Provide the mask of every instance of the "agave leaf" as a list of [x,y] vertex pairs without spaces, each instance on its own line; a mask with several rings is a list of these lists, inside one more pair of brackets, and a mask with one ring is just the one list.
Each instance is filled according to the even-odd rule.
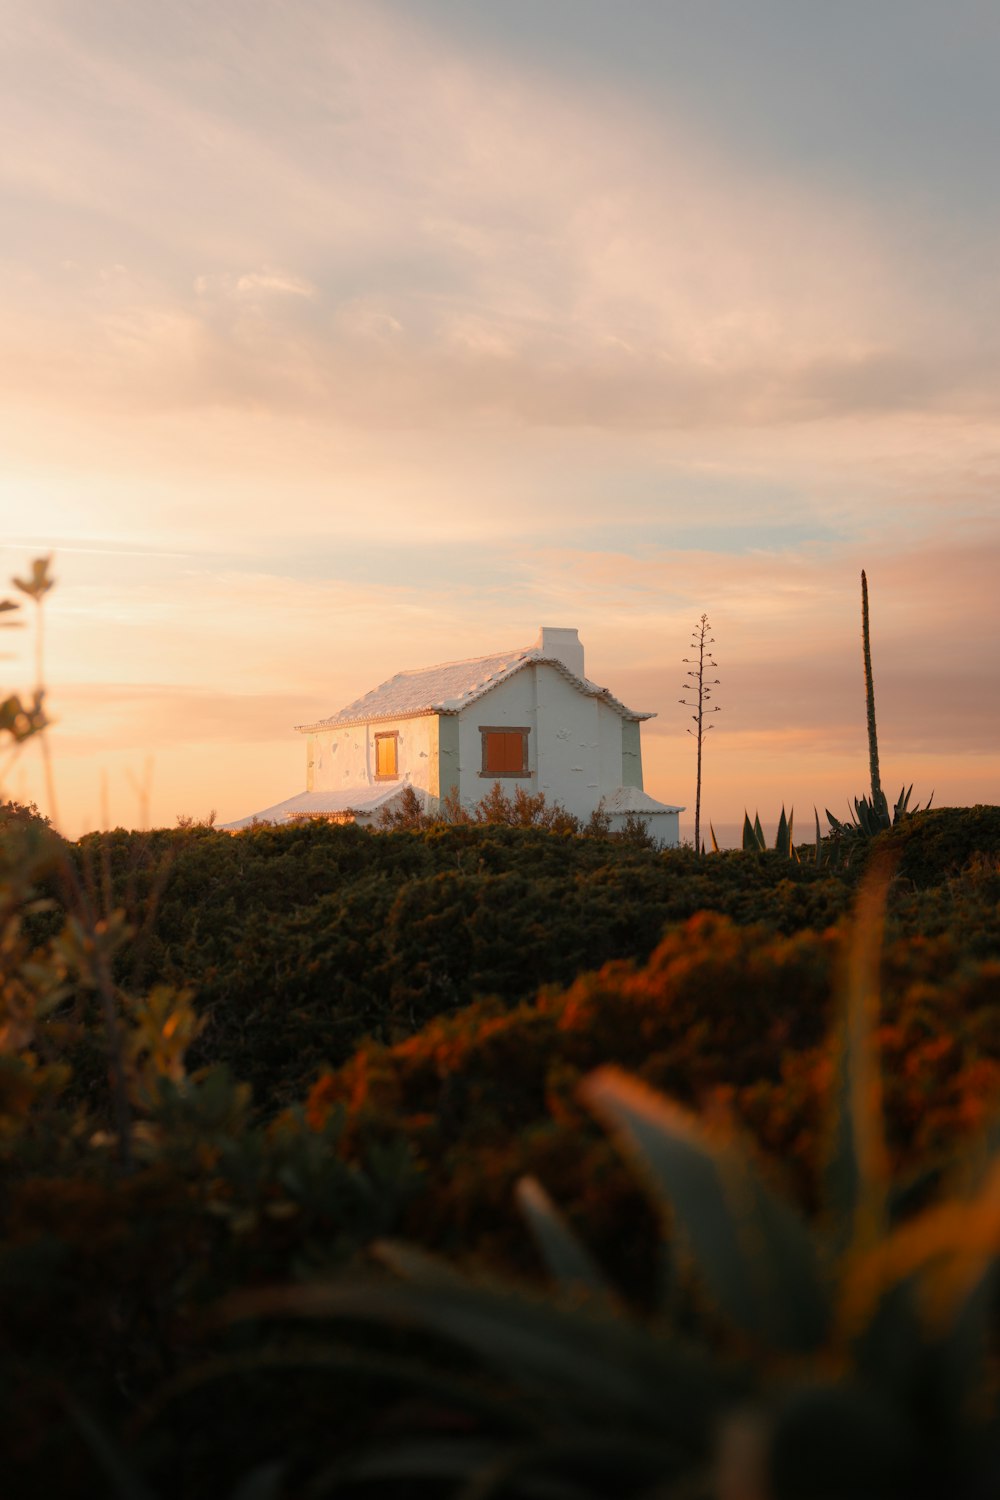
[[502,1495],[544,1495],[547,1500],[586,1500],[598,1493],[607,1494],[611,1485],[615,1494],[661,1494],[666,1476],[681,1477],[676,1455],[662,1446],[638,1442],[634,1439],[575,1433],[567,1437],[555,1437],[543,1445],[522,1448],[501,1456],[474,1478],[458,1494],[454,1500],[497,1500]]
[[789,848],[789,830],[785,810],[783,804],[776,835],[775,850],[787,857]]
[[756,840],[756,847],[760,850],[766,850],[766,841],[759,818],[759,814],[755,812],[754,829],[754,833]]
[[862,1497],[866,1500],[905,1497],[927,1492],[923,1489],[921,1434],[917,1423],[883,1392],[843,1382],[808,1384],[800,1381],[777,1405],[768,1464],[771,1495],[785,1497]]
[[771,1193],[745,1154],[733,1142],[721,1146],[709,1138],[687,1112],[617,1069],[607,1066],[585,1080],[581,1092],[586,1103],[612,1128],[645,1173],[662,1205],[673,1213],[692,1252],[695,1264],[712,1298],[731,1322],[759,1345],[790,1352],[815,1350],[826,1335],[830,1311],[814,1244],[804,1223],[790,1206]]
[[846,824],[832,814],[829,809],[825,809],[825,814],[827,818],[831,831],[838,833],[846,833],[848,828]]
[[540,1183],[534,1177],[524,1176],[518,1182],[515,1191],[517,1204],[531,1231],[549,1274],[560,1287],[569,1292],[583,1291],[612,1303],[617,1301],[614,1291],[589,1252],[573,1232]]
[[[571,1437],[524,1445],[511,1445],[474,1438],[418,1439],[374,1451],[336,1464],[306,1492],[306,1500],[317,1500],[345,1481],[398,1480],[449,1480],[464,1487],[451,1493],[459,1500],[491,1500],[495,1496],[514,1494],[540,1500],[586,1500],[594,1495],[593,1472],[606,1471],[622,1486],[629,1481],[630,1494],[637,1478],[646,1494],[650,1483],[672,1467],[670,1449],[625,1438],[617,1441],[576,1434]],[[570,1470],[581,1476],[579,1482],[570,1476]]]
[[[378,1244],[379,1257],[416,1277],[412,1284],[389,1278],[338,1277],[335,1281],[276,1288],[240,1295],[229,1304],[229,1318],[265,1316],[332,1319],[422,1327],[472,1350],[486,1365],[508,1377],[527,1400],[535,1422],[554,1419],[663,1435],[687,1451],[702,1451],[721,1405],[734,1397],[735,1377],[714,1367],[700,1351],[650,1336],[629,1319],[593,1309],[569,1308],[509,1286],[459,1277],[444,1281],[437,1268],[425,1276],[431,1257],[410,1253],[399,1245]],[[413,1384],[421,1387],[425,1367],[414,1361]]]
[[283,1461],[260,1464],[245,1475],[231,1495],[231,1500],[280,1500],[285,1492],[285,1481],[287,1477],[288,1464]]
[[376,1248],[379,1260],[405,1279],[421,1284],[445,1288],[464,1288],[469,1284],[467,1279],[448,1262],[413,1246],[396,1241],[380,1240]]
[[717,853],[720,852],[719,847],[712,823],[710,822],[710,834],[713,852]]
[[887,1155],[883,1133],[880,1077],[875,1040],[878,1000],[879,965],[890,865],[883,860],[867,875],[859,890],[847,951],[843,1018],[836,1062],[830,1130],[831,1151],[826,1176],[826,1194],[836,1244],[841,1249],[869,1250],[886,1235]]
[[919,1311],[918,1289],[915,1276],[905,1276],[883,1288],[874,1304],[852,1332],[852,1352],[857,1372],[868,1384],[903,1402],[908,1399],[914,1386],[922,1377],[925,1346]]
[[[964,1255],[971,1234],[968,1215],[953,1203],[938,1206],[896,1234],[875,1252],[856,1263],[845,1280],[847,1318],[856,1328],[851,1340],[856,1368],[866,1383],[908,1406],[915,1401],[946,1418],[952,1428],[959,1428],[973,1415],[972,1406],[988,1387],[989,1330],[993,1327],[998,1278],[997,1258],[989,1255]],[[927,1330],[928,1317],[938,1327]]]
[[749,819],[748,813],[745,810],[742,840],[742,847],[744,852],[752,852],[757,850],[758,846],[753,826]]
[[[413,1485],[435,1480],[464,1485],[459,1495],[468,1493],[470,1487],[510,1458],[511,1450],[507,1445],[478,1439],[442,1438],[403,1442],[390,1447],[380,1445],[370,1451],[335,1463],[305,1491],[306,1500],[319,1500],[326,1495],[339,1492],[346,1483],[403,1481]],[[542,1500],[578,1500],[582,1493],[579,1489],[549,1478],[530,1484],[521,1483],[520,1493]]]
[[990,1258],[983,1266],[977,1279],[968,1287],[966,1295],[954,1314],[950,1325],[935,1350],[940,1389],[935,1393],[941,1410],[950,1412],[952,1426],[957,1429],[968,1425],[980,1415],[976,1408],[982,1401],[984,1392],[989,1388],[991,1341],[990,1330],[995,1327],[1000,1281],[1000,1267],[996,1258]]
[[[217,1356],[189,1368],[159,1388],[146,1410],[146,1423],[177,1399],[224,1379],[244,1379],[260,1370],[271,1376],[280,1371],[322,1370],[345,1378],[388,1381],[396,1387],[418,1386],[422,1397],[453,1406],[460,1412],[474,1415],[495,1430],[526,1434],[537,1433],[542,1425],[537,1412],[509,1391],[495,1391],[469,1379],[466,1372],[453,1371],[406,1356],[358,1347],[345,1342],[326,1341],[317,1347],[289,1349],[266,1348],[225,1356]],[[283,1303],[277,1308],[270,1288],[263,1293],[238,1293],[225,1300],[221,1310],[221,1321],[229,1323],[260,1316],[289,1315]],[[306,1310],[296,1298],[290,1316],[323,1316]]]
[[824,862],[824,849],[821,832],[820,823],[816,806],[814,804],[815,834],[815,863],[817,867],[821,866]]
[[107,1493],[117,1500],[154,1500],[152,1493],[99,1422],[73,1398],[69,1396],[66,1400],[67,1410],[75,1426],[103,1472],[108,1486]]

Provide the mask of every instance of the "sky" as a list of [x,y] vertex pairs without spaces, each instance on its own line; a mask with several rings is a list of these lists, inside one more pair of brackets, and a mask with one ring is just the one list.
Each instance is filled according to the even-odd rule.
[[[883,784],[940,805],[1000,802],[1000,195],[996,190],[1000,105],[1000,11],[992,1],[852,0],[830,7],[780,0],[288,0],[0,0],[0,583],[49,552],[58,584],[46,602],[46,674],[59,825],[70,838],[97,826],[249,815],[304,788],[305,745],[292,726],[328,715],[399,670],[531,644],[541,624],[579,628],[590,676],[654,719],[643,730],[646,790],[694,809],[695,753],[683,689],[692,628],[708,614],[720,680],[705,755],[703,813],[719,826],[794,805],[798,828],[868,788],[859,572],[868,572]],[[0,766],[4,794],[50,808],[35,745]],[[0,637],[0,692],[33,686],[30,630]]]

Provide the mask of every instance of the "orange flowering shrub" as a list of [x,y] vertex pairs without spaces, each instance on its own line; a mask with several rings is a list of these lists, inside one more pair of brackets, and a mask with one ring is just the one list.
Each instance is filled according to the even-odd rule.
[[[811,1208],[823,1154],[820,1124],[831,1079],[826,1041],[843,937],[837,929],[776,937],[764,927],[742,927],[714,913],[701,913],[670,933],[642,966],[617,962],[510,1010],[488,1001],[431,1022],[418,1034],[392,1047],[367,1044],[342,1069],[324,1073],[309,1095],[308,1118],[320,1124],[335,1105],[347,1109],[347,1129],[358,1138],[401,1136],[412,1142],[426,1170],[426,1187],[410,1207],[406,1231],[426,1243],[522,1266],[525,1250],[510,1211],[509,1190],[525,1171],[551,1182],[571,1215],[608,1228],[606,1250],[618,1267],[629,1250],[622,1243],[620,1209],[637,1198],[575,1097],[580,1078],[601,1063],[615,1062],[657,1088],[702,1110],[723,1109],[737,1116],[765,1151],[783,1162],[786,1184]],[[885,959],[885,1022],[882,1029],[889,1139],[897,1171],[928,1164],[1000,1105],[1000,961],[962,962],[955,939],[941,937],[920,944],[896,937]],[[654,1268],[631,1266],[628,1273],[647,1284]]]

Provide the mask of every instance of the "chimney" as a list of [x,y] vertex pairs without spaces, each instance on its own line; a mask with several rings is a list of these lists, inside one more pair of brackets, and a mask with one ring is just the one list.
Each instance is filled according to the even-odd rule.
[[577,629],[542,626],[534,649],[539,650],[544,656],[554,658],[560,661],[579,678],[584,678],[584,649],[578,637]]

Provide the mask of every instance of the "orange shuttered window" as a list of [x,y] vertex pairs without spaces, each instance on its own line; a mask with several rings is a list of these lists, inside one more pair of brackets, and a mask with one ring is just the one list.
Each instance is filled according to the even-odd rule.
[[375,739],[375,773],[377,778],[392,779],[398,775],[398,760],[397,756],[398,736],[396,732],[384,734],[376,734]]
[[484,770],[486,774],[502,775],[507,774],[523,774],[527,771],[526,756],[526,733],[521,730],[506,731],[502,730],[486,730],[484,734],[485,745]]

